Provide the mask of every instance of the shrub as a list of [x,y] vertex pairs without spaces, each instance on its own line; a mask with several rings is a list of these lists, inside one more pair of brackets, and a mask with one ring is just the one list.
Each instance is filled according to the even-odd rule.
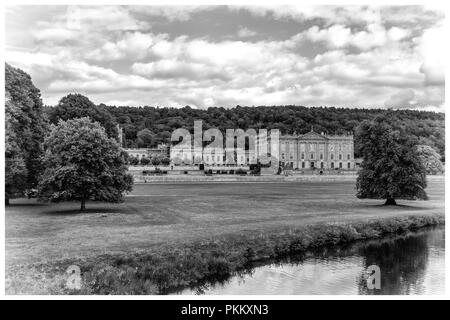
[[148,165],[150,163],[150,159],[146,158],[147,157],[142,157],[140,161],[140,164],[143,165]]

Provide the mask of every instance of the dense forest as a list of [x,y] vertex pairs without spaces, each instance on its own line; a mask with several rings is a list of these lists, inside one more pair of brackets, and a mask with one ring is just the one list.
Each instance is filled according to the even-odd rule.
[[[189,107],[179,108],[133,107],[120,107],[99,105],[109,111],[115,120],[124,129],[125,147],[135,147],[140,146],[137,133],[145,129],[153,134],[151,141],[153,146],[158,143],[170,141],[171,133],[174,129],[183,127],[192,131],[194,120],[203,120],[203,130],[214,127],[224,130],[228,128],[254,129],[265,128],[269,129],[278,128],[283,134],[304,133],[310,131],[313,125],[315,132],[322,132],[330,134],[342,134],[353,132],[362,121],[372,119],[380,115],[385,115],[395,127],[404,129],[406,133],[418,138],[420,144],[428,145],[436,149],[444,160],[445,139],[444,130],[444,114],[431,112],[407,110],[361,109],[352,109],[328,107],[277,106],[244,107],[238,106],[230,109],[215,107],[204,109],[194,109]],[[355,150],[358,154],[358,145]]]

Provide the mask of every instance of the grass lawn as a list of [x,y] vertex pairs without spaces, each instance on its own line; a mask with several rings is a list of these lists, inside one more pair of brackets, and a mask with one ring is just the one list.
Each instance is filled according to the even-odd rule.
[[139,252],[166,245],[174,246],[200,240],[223,236],[267,233],[288,228],[296,228],[318,223],[364,222],[373,219],[417,215],[425,216],[436,214],[444,215],[444,179],[430,181],[427,190],[430,201],[398,201],[399,207],[385,207],[382,200],[360,200],[355,197],[355,182],[235,183],[203,183],[135,185],[134,190],[122,204],[87,203],[87,212],[79,213],[79,203],[45,204],[26,199],[13,200],[12,205],[6,208],[6,264],[10,267],[20,264],[37,263],[69,258],[91,257],[103,254],[117,254]]

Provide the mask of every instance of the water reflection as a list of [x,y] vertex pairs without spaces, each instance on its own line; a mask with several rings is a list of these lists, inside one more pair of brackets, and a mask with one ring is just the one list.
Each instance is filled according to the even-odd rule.
[[[255,294],[259,295],[270,294],[296,295],[307,294],[384,294],[388,295],[407,294],[443,294],[445,279],[445,245],[444,228],[435,228],[414,233],[377,240],[361,242],[346,246],[340,246],[312,251],[267,265],[258,266],[236,275],[225,281],[208,284],[179,292],[183,294]],[[371,265],[378,265],[381,270],[381,290],[368,290],[367,285],[367,268]]]

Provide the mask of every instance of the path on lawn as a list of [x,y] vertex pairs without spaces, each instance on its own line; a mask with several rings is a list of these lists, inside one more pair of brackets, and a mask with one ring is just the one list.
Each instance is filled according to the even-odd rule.
[[222,235],[245,232],[261,232],[325,222],[366,221],[370,219],[415,214],[421,215],[444,214],[444,179],[432,179],[427,190],[430,201],[398,201],[399,207],[382,207],[383,200],[360,200],[355,197],[355,181],[331,182],[234,183],[190,183],[135,185],[134,190],[123,204],[87,203],[87,212],[79,213],[79,203],[46,204],[38,203],[34,200],[22,199],[13,200],[11,206],[6,209],[6,257],[7,265],[42,262],[55,259],[81,257],[109,253],[127,253],[169,243],[174,244]]

